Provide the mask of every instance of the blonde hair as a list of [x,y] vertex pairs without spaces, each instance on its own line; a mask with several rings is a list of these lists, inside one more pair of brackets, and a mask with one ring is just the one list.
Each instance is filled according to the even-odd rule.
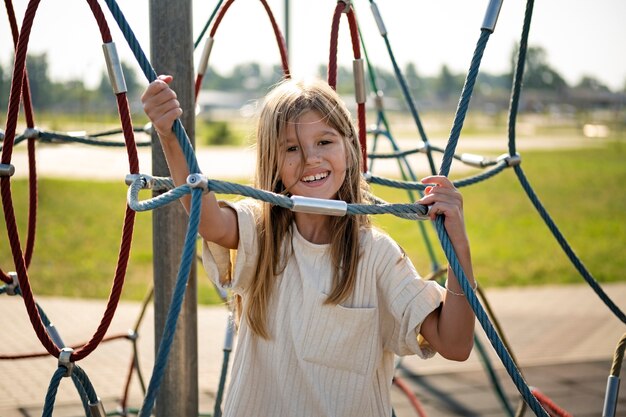
[[[284,153],[283,140],[288,123],[297,121],[305,112],[315,111],[324,117],[327,124],[339,132],[346,142],[347,167],[344,181],[337,194],[337,199],[352,203],[362,203],[368,187],[361,174],[361,151],[356,130],[349,112],[337,93],[326,83],[320,80],[300,80],[286,79],[275,86],[266,97],[259,117],[257,129],[257,160],[255,186],[261,189],[284,194],[289,193],[279,176]],[[253,332],[266,339],[270,338],[267,328],[267,310],[276,276],[284,270],[291,246],[284,242],[290,242],[294,215],[290,210],[262,202],[257,226],[260,248],[256,266],[256,274],[243,312]],[[331,244],[331,259],[334,269],[333,287],[325,303],[337,304],[347,299],[353,292],[356,280],[356,272],[359,259],[359,229],[371,226],[368,216],[349,215],[330,218]]]

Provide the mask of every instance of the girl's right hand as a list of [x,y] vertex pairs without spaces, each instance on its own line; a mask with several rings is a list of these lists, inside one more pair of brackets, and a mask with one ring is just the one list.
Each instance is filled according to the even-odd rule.
[[161,75],[149,85],[141,97],[144,111],[151,121],[154,128],[161,138],[171,134],[174,121],[183,114],[176,93],[168,86],[174,78],[170,75]]

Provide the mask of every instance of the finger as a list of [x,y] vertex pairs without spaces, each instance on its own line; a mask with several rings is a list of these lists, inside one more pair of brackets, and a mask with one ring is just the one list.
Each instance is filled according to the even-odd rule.
[[421,182],[425,184],[434,184],[448,188],[453,187],[452,183],[447,177],[439,175],[431,175],[433,176],[428,176],[421,179]]
[[156,78],[158,79],[165,82],[165,83],[170,84],[173,80],[173,76],[165,74],[161,75],[160,75]]

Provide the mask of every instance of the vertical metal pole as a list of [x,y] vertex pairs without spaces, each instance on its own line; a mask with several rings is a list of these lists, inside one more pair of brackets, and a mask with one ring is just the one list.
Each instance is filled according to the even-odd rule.
[[[183,109],[182,122],[190,138],[194,139],[194,105],[192,6],[192,0],[150,0],[150,32],[151,60],[158,74],[169,74],[175,76],[171,86],[176,92]],[[191,270],[183,307],[180,314],[167,366],[155,405],[155,412],[158,417],[198,417],[197,302],[196,268],[194,263]],[[153,211],[153,227],[155,331],[155,350],[159,347],[180,263],[188,219],[181,204],[171,204]],[[153,174],[157,176],[169,176],[169,171],[158,138],[153,136],[152,158]]]

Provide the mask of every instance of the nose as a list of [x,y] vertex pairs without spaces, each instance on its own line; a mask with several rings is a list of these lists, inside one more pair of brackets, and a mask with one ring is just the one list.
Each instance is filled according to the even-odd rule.
[[319,163],[321,159],[319,147],[310,147],[306,149],[305,150],[305,162],[310,165],[310,164],[314,164]]

